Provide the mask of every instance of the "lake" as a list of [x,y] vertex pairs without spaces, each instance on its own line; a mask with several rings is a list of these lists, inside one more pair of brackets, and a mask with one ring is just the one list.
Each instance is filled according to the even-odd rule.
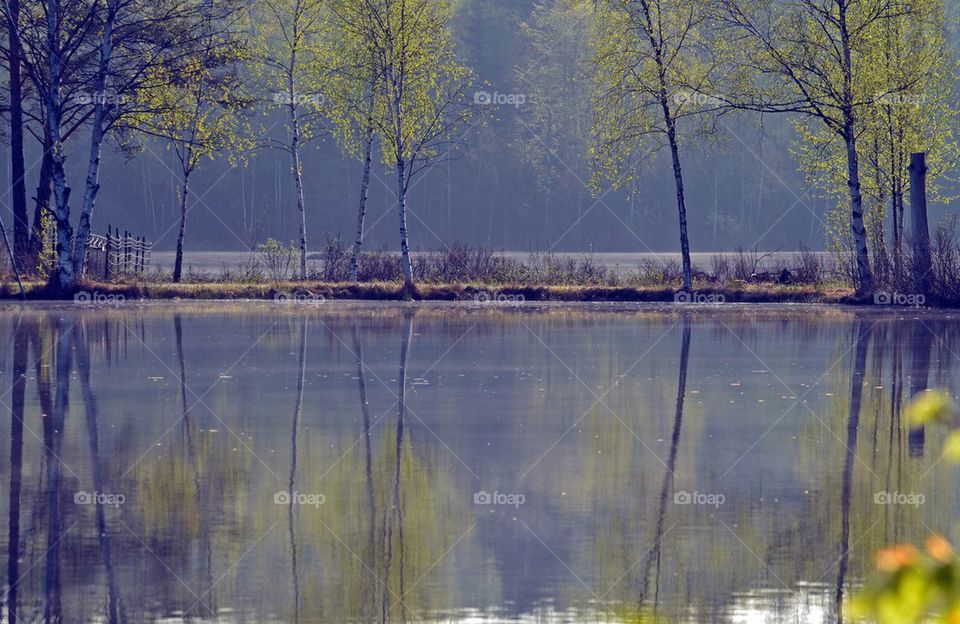
[[958,512],[959,473],[940,459],[946,430],[909,431],[901,411],[911,395],[931,387],[957,391],[960,315],[947,312],[806,307],[441,304],[262,303],[117,303],[105,306],[59,305],[0,308],[0,541],[3,575],[3,621],[418,622],[424,621],[637,622],[650,614],[659,622],[836,622],[839,604],[861,586],[881,545],[950,533]]

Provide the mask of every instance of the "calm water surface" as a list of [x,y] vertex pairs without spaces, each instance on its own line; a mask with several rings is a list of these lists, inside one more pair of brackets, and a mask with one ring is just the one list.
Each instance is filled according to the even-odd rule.
[[905,309],[882,313],[816,308],[551,307],[126,303],[113,307],[0,308],[0,543],[3,622],[180,622],[638,621],[650,613],[660,622],[836,622],[838,605],[864,581],[879,546],[951,530],[958,511],[958,474],[939,460],[945,431],[909,432],[900,413],[910,395],[932,386],[957,390],[960,316]]

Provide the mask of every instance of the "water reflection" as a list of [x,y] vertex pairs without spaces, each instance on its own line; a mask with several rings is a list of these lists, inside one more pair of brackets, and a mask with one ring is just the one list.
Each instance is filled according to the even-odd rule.
[[644,568],[643,581],[640,587],[639,608],[644,608],[647,595],[651,569],[656,562],[656,575],[654,581],[653,609],[655,614],[659,596],[661,568],[660,567],[668,498],[674,484],[676,461],[680,443],[680,436],[683,417],[683,406],[685,397],[691,335],[690,314],[684,314],[682,320],[682,341],[677,388],[676,407],[672,432],[670,440],[670,448],[658,501],[656,526],[653,540],[654,544],[647,555]]
[[853,492],[853,474],[858,438],[866,363],[868,349],[873,327],[872,321],[856,318],[853,325],[852,370],[850,386],[849,413],[846,440],[844,444],[846,448],[842,479],[841,508],[841,537],[838,549],[840,553],[834,602],[838,621],[842,621],[842,609],[846,577],[850,553],[850,514]]
[[[515,618],[546,621],[631,620],[649,612],[664,621],[839,621],[838,605],[871,567],[871,552],[886,542],[921,539],[933,529],[949,533],[958,511],[955,475],[938,463],[943,431],[907,432],[900,414],[905,400],[931,386],[957,387],[954,371],[960,324],[951,313],[897,317],[848,311],[559,308],[539,310],[389,306],[209,306],[100,309],[56,308],[0,311],[3,410],[10,415],[9,444],[0,445],[0,483],[9,484],[2,544],[6,560],[2,621],[221,621],[370,622]],[[474,501],[480,492],[524,496],[521,504]],[[923,504],[896,504],[898,494],[922,494]]]

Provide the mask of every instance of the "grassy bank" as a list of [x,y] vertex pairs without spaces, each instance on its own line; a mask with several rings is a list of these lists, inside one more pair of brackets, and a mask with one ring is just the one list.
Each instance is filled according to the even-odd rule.
[[[498,304],[526,302],[672,302],[703,303],[856,303],[851,289],[839,287],[795,285],[734,283],[722,285],[706,285],[689,293],[665,286],[543,285],[519,285],[460,283],[430,283],[418,285],[413,298],[420,300],[457,301]],[[404,300],[402,284],[395,282],[352,283],[313,281],[290,281],[270,283],[212,282],[179,283],[146,281],[142,282],[106,282],[84,281],[73,298],[78,301],[95,303],[118,299],[168,300],[173,299],[196,300],[271,300],[304,303],[318,303],[331,300]],[[53,299],[42,282],[25,282],[27,300],[46,300]],[[0,285],[0,298],[9,300],[21,298],[16,282]]]
[[[246,262],[214,273],[196,272],[188,265],[182,283],[173,283],[171,274],[157,269],[104,281],[83,281],[77,289],[77,297],[94,302],[120,298],[132,300],[289,300],[315,303],[330,300],[425,300],[488,303],[548,302],[635,302],[882,304],[898,307],[960,307],[960,240],[938,238],[931,281],[922,289],[914,286],[909,262],[903,261],[900,272],[877,271],[876,297],[857,299],[852,288],[852,268],[838,258],[828,261],[806,249],[783,256],[737,249],[733,254],[712,256],[709,266],[694,266],[692,292],[681,291],[681,269],[678,261],[645,259],[632,267],[606,266],[590,254],[575,257],[536,252],[523,259],[454,243],[441,251],[415,255],[412,268],[417,287],[412,296],[404,292],[399,255],[382,250],[362,253],[358,265],[359,283],[350,281],[350,248],[338,238],[327,240],[321,253],[310,254],[315,263],[306,281],[291,280],[299,249],[270,241],[251,252]],[[42,280],[34,278],[25,283],[27,300],[73,299],[49,291]],[[8,272],[0,271],[0,298],[20,299],[20,292]]]

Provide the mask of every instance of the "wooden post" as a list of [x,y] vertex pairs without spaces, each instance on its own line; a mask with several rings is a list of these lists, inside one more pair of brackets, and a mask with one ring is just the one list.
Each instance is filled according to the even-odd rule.
[[918,290],[925,295],[929,292],[932,279],[932,271],[931,250],[927,214],[926,179],[927,174],[926,153],[912,153],[909,171],[911,187],[910,191],[911,217],[914,261],[913,263],[915,283]]

